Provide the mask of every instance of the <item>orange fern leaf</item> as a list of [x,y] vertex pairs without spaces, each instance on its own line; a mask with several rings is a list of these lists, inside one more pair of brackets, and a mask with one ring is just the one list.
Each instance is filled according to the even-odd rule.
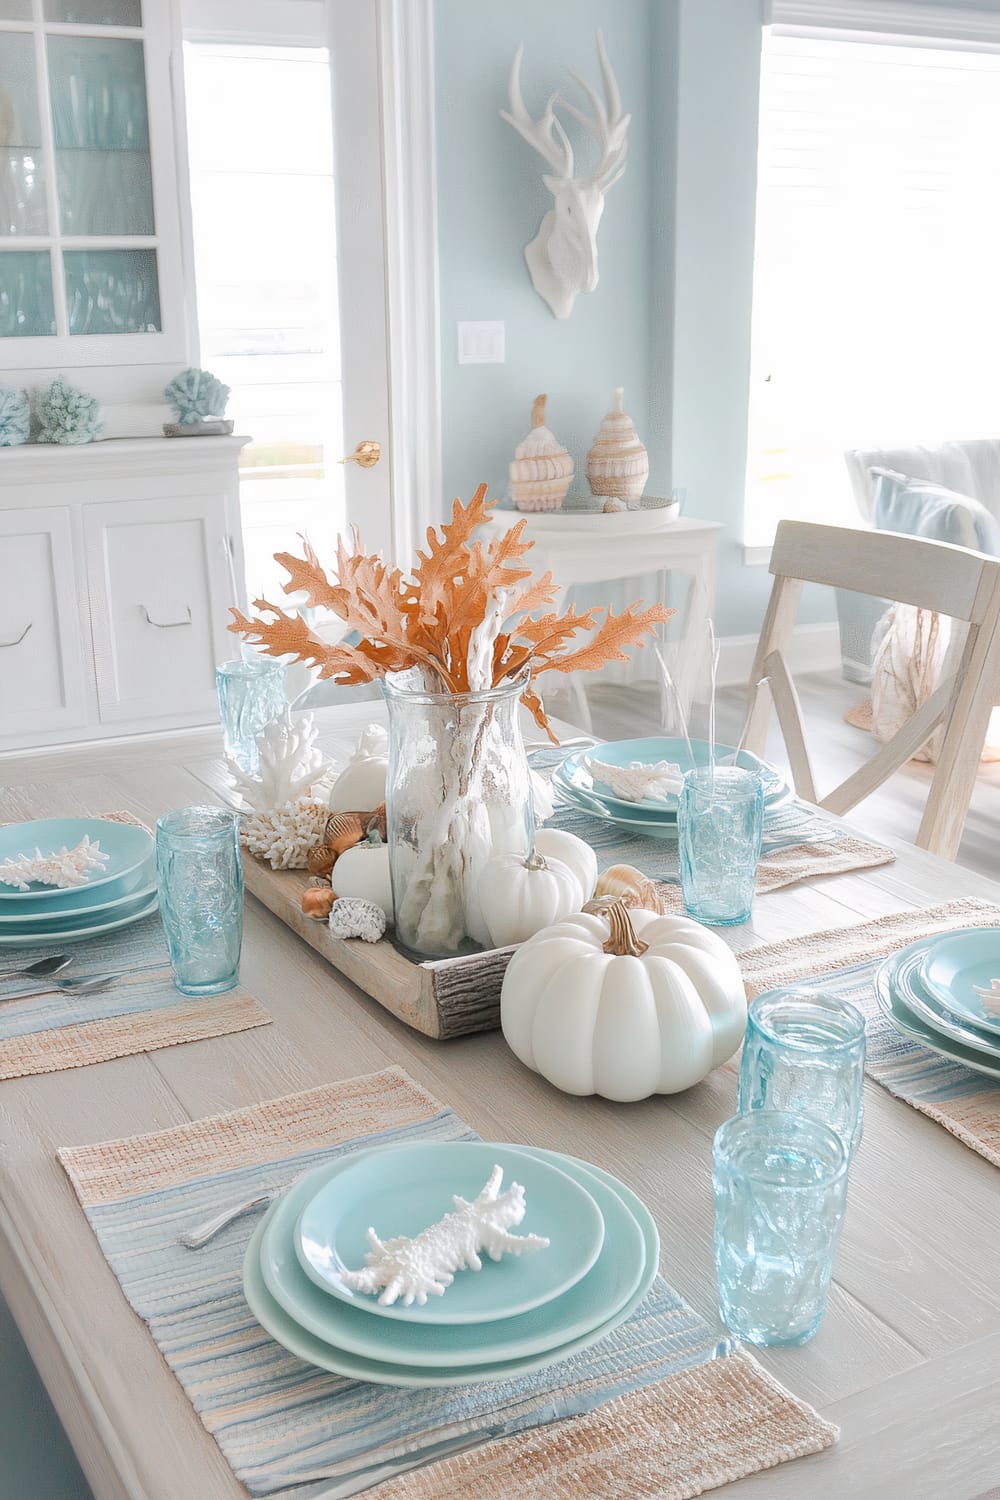
[[616,616],[609,606],[605,618],[590,637],[577,649],[561,655],[550,655],[545,651],[540,651],[534,656],[536,670],[550,669],[564,672],[598,670],[610,660],[628,661],[623,646],[641,644],[645,636],[653,633],[655,626],[668,620],[676,611],[657,604],[637,614],[638,603],[632,603]]
[[522,693],[521,701],[531,714],[537,724],[554,744],[560,743],[552,728],[537,690],[529,685]]

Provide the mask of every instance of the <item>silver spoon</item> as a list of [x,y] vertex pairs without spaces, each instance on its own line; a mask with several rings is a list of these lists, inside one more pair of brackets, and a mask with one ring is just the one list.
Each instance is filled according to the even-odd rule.
[[49,993],[57,993],[88,994],[109,986],[121,974],[105,974],[103,975],[73,976],[62,979],[56,978],[48,985],[41,988],[21,990],[0,997],[0,1003],[30,998]]
[[46,957],[26,966],[0,971],[0,979],[23,977],[30,978],[44,978],[57,974],[70,965],[72,961],[72,955],[55,955]]

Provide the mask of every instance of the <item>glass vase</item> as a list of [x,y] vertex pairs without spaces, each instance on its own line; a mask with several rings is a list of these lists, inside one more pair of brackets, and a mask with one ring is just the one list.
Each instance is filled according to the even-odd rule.
[[257,774],[259,767],[258,736],[266,726],[281,715],[286,705],[286,669],[283,662],[254,654],[217,665],[216,680],[225,755],[247,774]]
[[387,781],[387,826],[396,933],[399,943],[421,957],[448,957],[491,945],[480,901],[479,883],[485,865],[496,853],[528,854],[534,834],[529,770],[517,714],[529,673],[497,688],[460,694],[426,691],[421,674],[416,670],[384,679],[383,688],[389,711],[390,754]]

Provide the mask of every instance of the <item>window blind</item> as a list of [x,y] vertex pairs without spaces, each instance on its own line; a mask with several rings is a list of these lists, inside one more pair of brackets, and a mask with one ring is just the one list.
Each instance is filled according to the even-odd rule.
[[767,544],[780,516],[853,520],[842,455],[848,447],[880,447],[1000,434],[1000,53],[766,32],[762,62],[746,533],[750,545]]

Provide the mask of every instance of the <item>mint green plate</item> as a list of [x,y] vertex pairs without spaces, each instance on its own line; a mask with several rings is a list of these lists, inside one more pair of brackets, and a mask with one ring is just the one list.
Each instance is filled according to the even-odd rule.
[[597,1178],[618,1196],[639,1225],[644,1242],[645,1262],[638,1286],[616,1313],[579,1337],[536,1355],[472,1366],[426,1368],[365,1358],[338,1349],[304,1329],[284,1310],[267,1289],[262,1272],[260,1254],[267,1218],[257,1227],[244,1260],[243,1289],[250,1309],[267,1333],[295,1356],[326,1371],[361,1380],[404,1387],[432,1387],[500,1381],[534,1372],[597,1343],[628,1318],[648,1292],[658,1270],[659,1242],[656,1228],[647,1208],[631,1190],[601,1169],[570,1157],[536,1148],[522,1148],[527,1153],[569,1172],[577,1167]]
[[970,1022],[979,1029],[1000,1035],[1000,995],[991,1006],[976,992],[978,988],[989,990],[994,979],[1000,979],[1000,928],[969,928],[954,931],[926,941],[920,966],[920,977],[924,986],[945,1010]]
[[885,961],[876,975],[876,995],[884,1015],[899,1032],[928,1049],[1000,1081],[1000,1058],[994,1042],[955,1021],[949,1022],[947,1030],[942,1029],[943,1018],[934,1016],[920,992],[919,967],[922,955],[922,941],[902,950]]
[[145,828],[104,819],[84,818],[58,818],[11,824],[0,828],[0,861],[37,850],[46,855],[62,848],[73,848],[86,836],[99,843],[101,851],[108,855],[107,864],[101,869],[94,869],[83,886],[60,888],[33,883],[26,892],[0,883],[0,910],[9,915],[43,911],[55,916],[134,892],[141,883],[145,865],[150,861],[154,847],[152,835]]
[[135,891],[101,903],[54,914],[33,912],[15,915],[0,914],[0,942],[4,941],[4,933],[35,933],[41,936],[68,928],[78,927],[84,923],[96,926],[130,913],[132,909],[146,906],[157,891],[155,867],[151,861],[148,870],[143,870],[148,882]]
[[[409,1323],[372,1318],[365,1306],[348,1306],[329,1297],[304,1275],[293,1250],[296,1218],[304,1202],[332,1173],[329,1164],[298,1184],[274,1206],[262,1236],[260,1262],[266,1288],[298,1325],[340,1350],[382,1360],[422,1367],[453,1367],[512,1359],[539,1353],[587,1333],[595,1324],[611,1318],[637,1289],[647,1258],[642,1234],[636,1220],[613,1190],[592,1174],[574,1165],[571,1176],[593,1196],[603,1215],[606,1228],[605,1244],[592,1269],[564,1294],[528,1312],[476,1324],[448,1326]],[[481,1272],[469,1274],[476,1279],[489,1277],[494,1267],[486,1262]],[[448,1302],[455,1288],[450,1288],[441,1301]]]
[[[431,1325],[479,1324],[528,1312],[565,1292],[589,1272],[600,1252],[605,1230],[601,1212],[584,1186],[551,1164],[503,1145],[464,1141],[396,1145],[348,1155],[326,1168],[324,1179],[301,1201],[297,1232],[290,1236],[305,1274],[328,1295],[379,1318]],[[445,1295],[429,1297],[424,1305],[380,1304],[377,1295],[352,1291],[342,1280],[342,1270],[363,1268],[370,1247],[366,1231],[372,1225],[383,1240],[399,1235],[414,1236],[452,1211],[455,1193],[470,1201],[483,1189],[496,1163],[503,1169],[502,1192],[518,1181],[525,1189],[527,1210],[516,1234],[534,1233],[549,1238],[549,1248],[484,1263],[482,1272],[459,1271]]]
[[158,895],[155,887],[149,897],[143,897],[129,907],[126,915],[110,914],[115,920],[88,922],[89,913],[85,911],[78,912],[78,920],[86,925],[46,929],[44,933],[34,930],[11,933],[5,930],[0,937],[0,950],[9,947],[36,947],[49,940],[60,945],[68,942],[99,935],[125,927],[141,920],[155,912],[158,906]]

